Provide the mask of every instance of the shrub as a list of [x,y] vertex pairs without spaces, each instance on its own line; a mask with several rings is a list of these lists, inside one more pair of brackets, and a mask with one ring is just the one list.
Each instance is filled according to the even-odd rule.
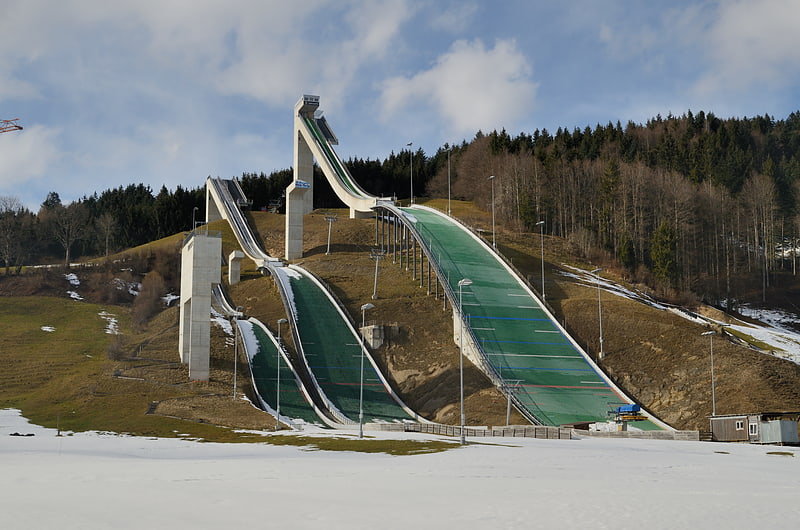
[[106,352],[107,358],[114,361],[119,361],[125,358],[124,346],[124,341],[122,335],[114,335],[107,348]]
[[155,315],[161,311],[163,305],[162,301],[162,297],[165,293],[165,283],[161,275],[156,271],[151,271],[145,275],[140,292],[134,301],[132,309],[132,322],[134,326],[141,328]]

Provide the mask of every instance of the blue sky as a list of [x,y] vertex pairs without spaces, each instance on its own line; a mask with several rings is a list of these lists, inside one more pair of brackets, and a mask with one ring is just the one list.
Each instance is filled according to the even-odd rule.
[[642,122],[658,114],[710,111],[721,117],[741,117],[767,113],[781,119],[800,108],[800,55],[795,26],[800,17],[800,3],[795,0],[742,0],[694,2],[587,1],[307,0],[301,1],[118,0],[0,0],[0,119],[19,118],[25,130],[0,135],[0,196],[14,196],[35,211],[51,190],[66,202],[116,186],[142,182],[154,188],[199,187],[207,175],[228,177],[292,166],[292,109],[302,93],[320,95],[321,107],[341,142],[337,150],[342,157],[383,158],[410,142],[430,154],[443,144],[472,139],[477,130],[505,129],[511,134],[627,121]]

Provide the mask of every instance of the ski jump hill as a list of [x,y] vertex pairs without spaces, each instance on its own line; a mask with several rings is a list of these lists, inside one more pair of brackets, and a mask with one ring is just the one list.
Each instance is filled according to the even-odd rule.
[[[453,311],[453,337],[460,350],[494,382],[533,425],[557,426],[586,422],[607,422],[611,411],[635,403],[621,391],[559,323],[537,294],[509,267],[495,249],[454,218],[425,206],[399,207],[391,199],[374,197],[359,187],[333,149],[338,142],[326,120],[318,113],[319,97],[303,95],[294,108],[294,179],[286,191],[286,260],[302,258],[303,216],[313,210],[313,167],[315,159],[333,189],[355,218],[375,217],[381,228],[376,231],[376,245],[408,268],[431,290],[442,290]],[[244,252],[262,270],[272,275],[279,287],[299,359],[292,363],[280,343],[265,326],[251,319],[240,324],[243,335],[250,338],[251,369],[262,407],[290,425],[295,421],[320,423],[333,427],[353,426],[360,412],[374,422],[421,420],[394,393],[343,309],[311,273],[265,254],[240,211],[248,203],[236,180],[207,179],[207,223],[222,218],[229,222]],[[648,419],[634,423],[641,430],[672,430],[667,424],[646,413]],[[359,363],[366,359],[368,375],[362,387],[359,381]],[[363,398],[356,393],[365,388]]]
[[273,276],[281,296],[297,353],[297,359],[291,359],[280,341],[264,324],[253,318],[243,319],[221,287],[214,290],[215,306],[219,311],[235,320],[249,358],[252,378],[260,406],[291,427],[309,423],[336,428],[350,428],[361,423],[360,418],[366,423],[416,421],[418,416],[399,399],[383,375],[344,310],[322,283],[302,267],[286,264],[270,256],[263,250],[239,208],[247,203],[237,181],[208,178],[207,183],[207,222],[223,219],[229,223],[243,251],[263,273]]

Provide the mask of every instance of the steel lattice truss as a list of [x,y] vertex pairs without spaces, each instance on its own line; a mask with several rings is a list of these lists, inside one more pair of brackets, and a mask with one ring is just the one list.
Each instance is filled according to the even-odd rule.
[[18,118],[14,119],[8,120],[0,120],[0,133],[3,133],[17,130],[21,130],[24,128],[17,124]]

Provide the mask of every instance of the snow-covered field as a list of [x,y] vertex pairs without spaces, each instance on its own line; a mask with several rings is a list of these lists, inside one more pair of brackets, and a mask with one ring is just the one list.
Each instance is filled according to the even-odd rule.
[[[443,528],[710,528],[796,528],[800,510],[796,495],[800,484],[800,457],[794,457],[796,449],[696,442],[586,439],[576,440],[476,439],[469,445],[441,453],[411,456],[319,451],[262,444],[215,444],[176,439],[155,439],[88,433],[57,437],[55,431],[31,425],[14,410],[1,410],[0,415],[0,529],[279,528],[349,528],[410,529]],[[423,439],[421,435],[367,432],[368,437]],[[13,432],[36,436],[10,436]]]

